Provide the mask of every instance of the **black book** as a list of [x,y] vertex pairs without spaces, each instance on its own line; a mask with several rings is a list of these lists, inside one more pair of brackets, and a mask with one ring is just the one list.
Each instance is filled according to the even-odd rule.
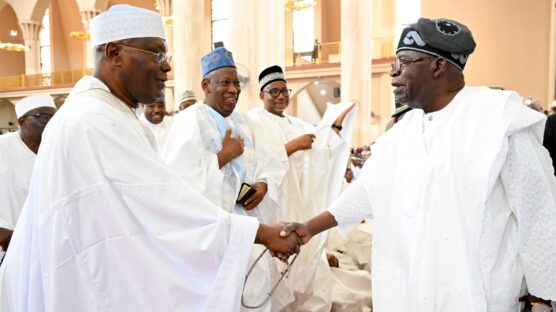
[[252,188],[251,185],[250,185],[246,183],[242,183],[236,202],[237,203],[243,205],[245,205],[245,201],[256,193],[256,189]]

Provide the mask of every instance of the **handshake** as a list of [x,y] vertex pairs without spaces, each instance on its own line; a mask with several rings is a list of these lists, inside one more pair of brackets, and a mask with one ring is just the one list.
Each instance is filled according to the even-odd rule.
[[306,244],[311,238],[313,236],[306,224],[291,222],[293,223],[277,223],[268,225],[266,224],[260,224],[256,237],[255,243],[265,245],[268,249],[271,255],[279,258],[283,261],[287,261],[290,256],[300,252],[300,246]]

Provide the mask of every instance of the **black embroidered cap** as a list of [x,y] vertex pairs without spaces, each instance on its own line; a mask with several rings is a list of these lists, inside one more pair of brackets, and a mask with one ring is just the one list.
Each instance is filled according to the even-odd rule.
[[412,24],[403,30],[396,52],[407,50],[413,50],[436,56],[445,58],[461,70],[463,70],[469,56],[475,49],[476,45],[470,30],[464,25],[452,20],[444,19],[434,19],[420,18],[417,23]]
[[284,75],[282,68],[276,65],[274,65],[265,69],[260,73],[259,77],[260,91],[262,92],[263,88],[267,85],[275,81],[282,81],[287,82]]

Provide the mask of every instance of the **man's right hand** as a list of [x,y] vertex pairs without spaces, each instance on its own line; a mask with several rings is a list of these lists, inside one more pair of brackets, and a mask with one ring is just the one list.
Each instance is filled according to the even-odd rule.
[[276,255],[283,261],[287,260],[290,256],[300,251],[301,240],[295,234],[286,236],[280,235],[285,224],[279,223],[271,225],[261,224],[260,225],[256,236],[255,243],[262,244],[266,246],[272,255]]
[[304,134],[293,139],[287,143],[286,144],[286,151],[288,156],[289,156],[297,151],[302,150],[308,150],[312,148],[312,145],[316,137],[314,134]]
[[220,169],[221,168],[233,159],[243,154],[244,148],[244,144],[243,140],[239,137],[231,137],[232,129],[228,128],[225,133],[222,145],[221,151],[217,153],[218,160]]

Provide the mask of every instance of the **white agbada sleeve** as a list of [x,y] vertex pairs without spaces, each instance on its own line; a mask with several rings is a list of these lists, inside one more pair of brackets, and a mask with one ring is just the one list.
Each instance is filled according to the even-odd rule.
[[521,264],[529,292],[535,296],[548,300],[556,300],[556,241],[552,238],[556,237],[556,180],[553,174],[551,161],[547,151],[540,143],[534,144],[538,139],[528,128],[526,131],[521,131],[509,137],[507,157],[501,172],[501,178],[511,210],[517,220],[518,228],[518,242],[517,247]]
[[[124,105],[117,110],[118,103],[107,104],[106,97],[111,97],[107,90],[70,97],[46,128],[33,175],[28,199],[16,227],[8,253],[0,271],[0,311],[238,311],[243,282],[258,226],[256,218],[231,215],[210,203],[167,167],[148,143],[135,116]],[[92,82],[93,87],[105,89],[100,81]],[[81,80],[75,88],[79,89]]]
[[344,192],[332,204],[327,210],[333,215],[338,224],[338,230],[345,236],[356,226],[363,220],[367,218],[372,218],[372,210],[369,198],[368,190],[372,188],[367,188],[364,179],[358,179]]
[[199,105],[206,105],[201,102],[198,102],[174,118],[173,124],[168,133],[164,147],[162,148],[161,157],[175,172],[188,181],[190,185],[202,194],[212,202],[218,204],[222,203],[222,183],[224,183],[224,175],[220,169],[218,162],[217,154],[206,150],[203,146],[201,131],[197,115],[197,110],[200,109]]

